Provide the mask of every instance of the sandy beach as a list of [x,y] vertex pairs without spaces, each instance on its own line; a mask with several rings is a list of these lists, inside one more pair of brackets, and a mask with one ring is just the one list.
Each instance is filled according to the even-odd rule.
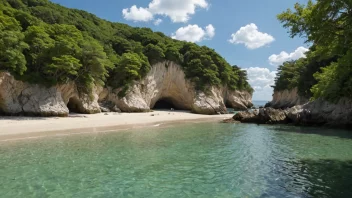
[[231,117],[231,115],[204,115],[194,114],[184,111],[153,111],[155,112],[143,113],[104,113],[87,115],[85,114],[72,114],[68,117],[52,117],[48,118],[44,117],[5,117],[7,116],[0,117],[0,140],[21,139],[21,138],[38,137],[62,134],[68,134],[96,132],[110,131],[117,130],[153,126],[160,126],[164,124],[176,122],[179,123],[193,121],[219,121]]

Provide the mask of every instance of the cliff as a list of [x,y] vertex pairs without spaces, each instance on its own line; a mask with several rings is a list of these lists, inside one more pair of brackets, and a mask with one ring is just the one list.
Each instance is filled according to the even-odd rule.
[[291,90],[277,91],[274,92],[272,101],[265,105],[267,106],[265,107],[282,108],[290,108],[297,105],[302,105],[308,102],[308,99],[299,95],[298,93],[298,89],[296,88],[295,88]]
[[120,89],[96,87],[91,94],[80,93],[74,83],[70,83],[51,87],[47,87],[40,85],[35,85],[16,80],[8,73],[4,72],[0,73],[0,113],[10,115],[26,115],[49,116],[67,116],[69,112],[84,113],[98,113],[104,110],[131,112],[143,112],[150,111],[158,101],[162,99],[169,102],[179,109],[190,110],[195,113],[204,114],[226,113],[226,106],[234,108],[238,110],[244,110],[252,106],[251,98],[251,94],[247,92],[235,91],[230,90],[226,87],[210,87],[207,92],[198,91],[194,88],[194,84],[186,78],[181,66],[169,61],[165,61],[154,65],[147,75],[142,80],[134,82],[124,97],[119,98]]

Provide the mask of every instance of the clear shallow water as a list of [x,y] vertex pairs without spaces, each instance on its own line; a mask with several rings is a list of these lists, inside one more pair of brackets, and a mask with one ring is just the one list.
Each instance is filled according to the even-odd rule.
[[302,128],[290,126],[273,126],[237,124],[199,123],[179,126],[159,127],[112,133],[89,134],[0,143],[0,197],[281,197],[352,197],[352,132],[314,128]]

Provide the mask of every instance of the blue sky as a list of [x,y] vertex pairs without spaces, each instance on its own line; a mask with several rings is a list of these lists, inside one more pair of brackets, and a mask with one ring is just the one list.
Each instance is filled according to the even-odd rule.
[[[81,9],[113,22],[119,22],[128,24],[132,26],[149,27],[154,30],[163,32],[168,35],[178,39],[184,39],[213,48],[231,64],[235,64],[247,70],[252,85],[256,91],[253,97],[254,100],[271,100],[272,90],[270,87],[273,83],[277,66],[285,60],[296,59],[303,56],[308,47],[301,38],[290,38],[287,32],[276,18],[277,14],[291,7],[297,2],[306,3],[308,0],[249,0],[245,1],[235,0],[120,0],[53,0],[51,1],[67,7]],[[157,19],[163,20],[160,24],[154,25]],[[205,28],[210,25],[213,28]],[[135,5],[136,9],[130,8]],[[233,43],[228,41],[232,39]]]

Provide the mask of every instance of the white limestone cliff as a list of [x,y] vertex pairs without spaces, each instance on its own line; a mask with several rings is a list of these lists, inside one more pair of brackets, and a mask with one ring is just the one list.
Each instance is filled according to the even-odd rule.
[[180,66],[173,62],[167,61],[153,65],[151,70],[142,80],[134,82],[131,87],[121,99],[118,95],[121,89],[117,89],[96,87],[91,94],[80,93],[74,83],[47,87],[40,85],[31,84],[16,80],[13,76],[5,72],[0,72],[0,113],[10,115],[26,115],[49,116],[67,116],[70,111],[89,114],[102,112],[100,104],[112,104],[113,109],[128,112],[143,112],[150,111],[159,100],[163,99],[168,101],[179,109],[190,110],[195,113],[204,114],[209,114],[226,113],[226,105],[238,110],[243,110],[252,106],[251,97],[250,93],[243,91],[234,91],[222,86],[218,87],[209,87],[208,91],[204,92],[195,90],[193,83],[185,78],[185,74]]
[[295,88],[291,90],[277,91],[274,92],[272,101],[268,104],[267,105],[268,107],[279,108],[289,108],[298,105],[302,105],[308,102],[308,99],[299,95],[298,92],[298,90],[299,89]]

